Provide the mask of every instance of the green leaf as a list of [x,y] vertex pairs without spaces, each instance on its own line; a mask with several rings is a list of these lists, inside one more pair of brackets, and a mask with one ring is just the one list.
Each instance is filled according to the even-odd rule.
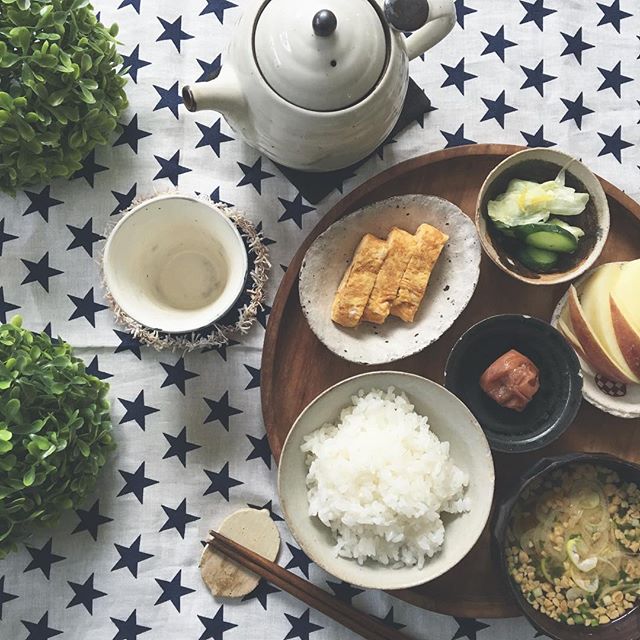
[[0,108],[9,111],[13,108],[13,100],[9,94],[3,91],[0,91]]
[[90,455],[91,451],[89,447],[84,441],[78,439],[77,444],[78,448],[80,451],[83,457],[87,458]]
[[6,429],[2,429],[1,431],[0,429],[0,441],[7,441],[11,440],[12,436],[12,432]]
[[24,475],[22,481],[25,487],[30,487],[33,483],[35,479],[36,471],[34,466],[31,466]]
[[31,5],[30,0],[16,0],[17,5],[21,10],[25,11],[29,9]]

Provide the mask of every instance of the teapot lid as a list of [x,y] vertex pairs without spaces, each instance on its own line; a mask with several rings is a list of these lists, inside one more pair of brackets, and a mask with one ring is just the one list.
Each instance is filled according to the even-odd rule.
[[335,111],[354,105],[368,95],[378,83],[386,67],[388,46],[388,32],[377,7],[369,0],[268,0],[258,18],[254,30],[254,54],[261,74],[274,91],[287,101],[302,108],[317,111]]

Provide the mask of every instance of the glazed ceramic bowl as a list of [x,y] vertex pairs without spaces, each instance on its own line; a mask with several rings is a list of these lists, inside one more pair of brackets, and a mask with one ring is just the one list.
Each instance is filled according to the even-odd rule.
[[[591,267],[602,252],[609,232],[610,216],[607,198],[597,177],[580,161],[556,150],[544,148],[534,148],[521,151],[510,156],[491,171],[482,186],[477,200],[476,223],[483,248],[492,261],[502,270],[522,282],[538,285],[552,285],[569,281],[579,276]],[[505,192],[512,178],[543,182],[555,179],[562,168],[566,168],[566,185],[582,193],[589,193],[590,197],[585,212],[573,218],[572,224],[585,230],[585,236],[580,240],[578,248],[574,253],[561,256],[556,270],[550,273],[537,273],[527,268],[514,257],[515,241],[496,230],[487,213],[488,202]]]
[[[416,375],[401,372],[383,371],[362,374],[345,380],[323,392],[305,408],[293,425],[282,450],[278,473],[278,486],[280,501],[289,529],[300,546],[311,559],[329,573],[351,584],[366,588],[387,589],[408,588],[431,581],[455,566],[473,547],[485,526],[491,509],[494,487],[494,467],[488,443],[479,425],[467,408],[452,394],[438,384]],[[469,512],[456,515],[444,515],[445,539],[442,549],[420,569],[414,567],[392,568],[370,560],[359,566],[357,561],[336,556],[334,549],[335,541],[330,530],[315,517],[309,516],[309,507],[305,483],[307,472],[304,455],[300,448],[306,436],[328,422],[335,422],[339,417],[341,410],[351,404],[351,398],[361,390],[384,389],[394,387],[397,392],[404,392],[415,406],[415,411],[428,417],[430,426],[439,439],[450,443],[450,454],[455,463],[469,474],[470,481],[466,493],[472,505]]]
[[248,257],[243,241],[236,227],[220,208],[213,203],[194,197],[179,195],[164,195],[149,199],[135,207],[120,220],[111,233],[105,245],[103,267],[106,286],[117,305],[128,315],[142,325],[168,333],[186,333],[206,327],[222,317],[233,305],[243,290],[248,270]]
[[623,479],[640,484],[640,466],[607,454],[597,453],[572,453],[566,455],[541,459],[523,475],[520,485],[502,502],[497,511],[493,531],[493,553],[500,566],[504,578],[508,583],[512,594],[519,607],[535,628],[547,637],[557,640],[629,640],[640,637],[640,612],[636,606],[623,616],[609,623],[594,628],[577,625],[572,626],[555,621],[533,608],[509,574],[504,550],[507,532],[513,509],[525,490],[537,481],[556,470],[575,463],[587,463],[605,466],[613,470]]
[[[547,323],[529,316],[508,314],[490,317],[471,327],[455,344],[446,363],[445,386],[466,404],[483,428],[492,448],[497,451],[515,453],[535,450],[544,447],[561,436],[574,420],[582,399],[582,377],[580,364],[574,351],[559,332]],[[481,375],[497,359],[511,349],[515,349],[530,359],[540,371],[540,389],[522,413],[500,406],[481,389],[479,382]]]

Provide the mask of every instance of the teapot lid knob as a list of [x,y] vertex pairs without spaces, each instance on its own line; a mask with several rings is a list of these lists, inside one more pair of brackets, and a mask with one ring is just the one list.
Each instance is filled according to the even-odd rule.
[[406,32],[410,32],[418,30],[427,22],[429,15],[429,5],[428,0],[385,0],[384,5],[384,14],[387,21],[392,27],[399,31]]
[[337,19],[335,14],[329,10],[321,10],[314,15],[312,25],[315,34],[320,37],[327,37],[333,34],[337,27]]

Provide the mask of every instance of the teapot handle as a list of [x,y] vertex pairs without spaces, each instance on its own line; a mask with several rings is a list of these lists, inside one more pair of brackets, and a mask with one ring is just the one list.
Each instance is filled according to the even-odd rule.
[[454,28],[456,21],[456,10],[454,0],[429,0],[429,16],[426,24],[406,38],[406,46],[409,60],[412,60],[425,52],[440,42]]

